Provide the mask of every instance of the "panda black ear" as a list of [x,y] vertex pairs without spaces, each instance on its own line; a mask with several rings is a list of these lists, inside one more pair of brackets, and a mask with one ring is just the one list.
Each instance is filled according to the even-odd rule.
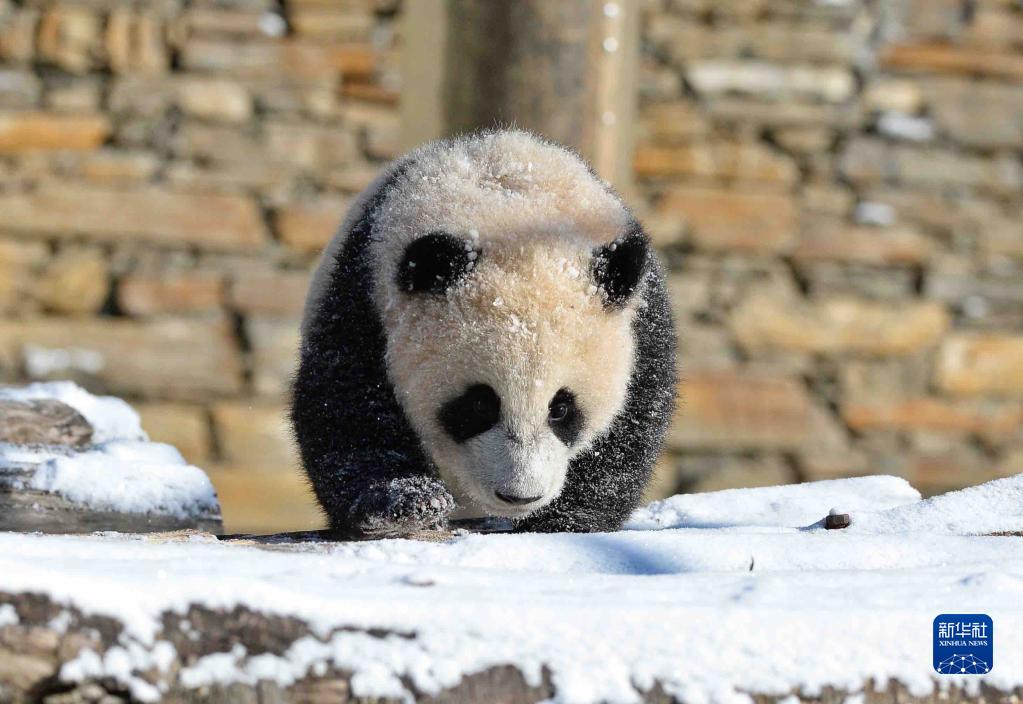
[[611,243],[597,249],[593,258],[592,275],[597,287],[604,292],[605,306],[615,308],[624,306],[637,288],[647,270],[648,264],[648,244],[642,231],[634,230]]
[[397,283],[400,290],[413,294],[418,293],[442,294],[462,279],[474,267],[477,254],[463,239],[444,232],[434,232],[417,239],[408,245],[398,268]]

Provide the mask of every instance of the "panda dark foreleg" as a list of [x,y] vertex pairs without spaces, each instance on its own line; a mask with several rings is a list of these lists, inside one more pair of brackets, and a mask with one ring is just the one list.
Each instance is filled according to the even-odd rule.
[[308,478],[333,530],[352,536],[395,536],[442,527],[455,504],[450,494],[442,484],[405,427],[406,423],[387,383],[367,383],[368,373],[359,362],[368,358],[353,349],[325,349],[315,341],[305,347],[295,381],[291,413],[296,438]]
[[383,453],[377,455],[348,455],[326,464],[325,472],[336,479],[335,486],[322,486],[316,492],[322,506],[327,507],[331,528],[343,534],[360,536],[395,537],[418,531],[444,528],[447,516],[454,509],[454,500],[444,486],[437,479],[416,473],[387,477],[400,465],[400,461]]

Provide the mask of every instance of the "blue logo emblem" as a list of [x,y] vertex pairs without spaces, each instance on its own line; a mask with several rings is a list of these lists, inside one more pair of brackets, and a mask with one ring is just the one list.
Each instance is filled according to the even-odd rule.
[[933,622],[933,667],[940,674],[986,674],[993,669],[993,620],[986,614],[943,614],[936,617]]

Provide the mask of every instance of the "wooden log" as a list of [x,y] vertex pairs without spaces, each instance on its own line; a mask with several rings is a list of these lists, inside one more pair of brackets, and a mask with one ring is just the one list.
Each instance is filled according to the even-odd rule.
[[83,447],[91,442],[93,430],[87,420],[73,408],[59,401],[48,399],[21,401],[0,399],[0,443],[7,443],[27,445],[57,445],[75,447]]

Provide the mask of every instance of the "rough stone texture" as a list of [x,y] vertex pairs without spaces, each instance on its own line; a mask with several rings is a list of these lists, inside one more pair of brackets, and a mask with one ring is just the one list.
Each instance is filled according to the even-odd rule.
[[82,115],[36,112],[16,112],[0,114],[0,154],[42,151],[89,151],[102,144],[110,129],[108,119],[102,115]]
[[70,314],[88,314],[97,312],[105,302],[109,291],[109,277],[107,261],[100,251],[90,248],[64,248],[50,263],[37,285],[35,293],[45,308],[54,312]]
[[793,252],[795,258],[802,261],[829,260],[882,266],[894,264],[923,264],[928,258],[932,250],[931,241],[916,230],[907,228],[885,228],[858,226],[851,226],[845,223],[820,223],[804,230]]
[[222,274],[214,271],[174,271],[150,273],[143,271],[134,271],[124,275],[119,282],[117,290],[117,301],[121,309],[128,314],[140,316],[164,314],[216,312],[222,304],[224,285]]
[[242,467],[276,470],[293,466],[295,459],[295,448],[291,439],[291,431],[288,424],[286,406],[278,403],[256,405],[249,402],[221,402],[213,406],[212,411],[214,427],[222,456],[226,462]]
[[17,369],[34,378],[76,378],[92,388],[130,396],[178,399],[205,399],[227,394],[236,394],[243,390],[242,366],[230,324],[223,320],[202,321],[162,320],[148,322],[102,319],[74,321],[56,318],[0,321],[0,364],[7,369]]
[[851,428],[858,431],[871,430],[903,430],[973,434],[995,442],[1003,441],[1014,436],[1023,424],[1023,403],[969,403],[925,397],[883,399],[861,402],[851,402],[843,406],[842,416]]
[[177,193],[149,188],[136,190],[113,190],[77,187],[55,186],[27,193],[0,195],[0,227],[48,235],[66,236],[80,233],[99,240],[114,241],[141,239],[165,246],[197,246],[215,249],[258,249],[265,239],[265,229],[256,203],[244,196]]
[[939,353],[935,376],[936,383],[941,390],[957,395],[1023,396],[1023,335],[997,334],[954,334],[944,341]]
[[243,272],[235,277],[230,289],[229,302],[232,308],[244,314],[290,317],[302,309],[311,278],[307,271],[275,270],[260,272]]
[[691,230],[693,241],[703,249],[747,253],[772,253],[786,251],[794,241],[797,225],[797,213],[791,198],[785,195],[772,193],[752,193],[747,190],[678,186],[664,194],[659,207],[661,214],[682,220]]
[[[1009,0],[851,0],[847,2],[661,0],[642,3],[634,189],[623,189],[668,263],[681,347],[682,409],[658,485],[660,491],[892,471],[937,487],[975,483],[1004,469],[1003,455],[1023,442],[1009,427],[1023,393],[1017,340],[1023,321],[1023,13]],[[200,0],[141,3],[109,0],[0,0],[0,383],[68,375],[141,404],[156,434],[175,443],[230,491],[224,510],[254,528],[295,519],[316,522],[284,435],[260,419],[283,408],[294,367],[304,284],[352,199],[398,151],[402,3],[391,0]],[[272,461],[273,470],[246,473],[249,442]],[[799,423],[767,418],[775,403]]]
[[729,180],[747,180],[790,185],[798,179],[798,171],[794,161],[757,144],[724,142],[720,143],[702,143],[671,146],[640,145],[635,155],[634,166],[637,175],[644,177],[702,177]]
[[60,445],[76,447],[87,445],[91,441],[93,429],[86,419],[68,405],[51,399],[27,401],[0,400],[0,442],[27,445]]
[[251,348],[250,356],[253,388],[256,394],[282,397],[289,391],[291,380],[296,370],[299,341],[299,332],[300,322],[297,316],[293,318],[275,318],[251,317],[247,320],[245,329]]
[[940,305],[930,302],[908,303],[899,307],[851,299],[822,300],[814,303],[783,299],[758,293],[743,302],[731,319],[731,326],[739,342],[751,352],[776,348],[795,351],[825,354],[858,353],[879,356],[913,354],[936,344],[948,326],[948,315]]
[[821,444],[841,445],[840,432],[821,409],[817,407],[805,388],[796,379],[753,372],[700,372],[686,377],[684,388],[684,401],[677,412],[677,419],[668,439],[669,445],[678,449],[795,449]]
[[202,405],[167,402],[145,402],[134,405],[144,430],[152,441],[166,443],[175,447],[188,462],[202,467],[213,451],[213,439],[207,411]]

